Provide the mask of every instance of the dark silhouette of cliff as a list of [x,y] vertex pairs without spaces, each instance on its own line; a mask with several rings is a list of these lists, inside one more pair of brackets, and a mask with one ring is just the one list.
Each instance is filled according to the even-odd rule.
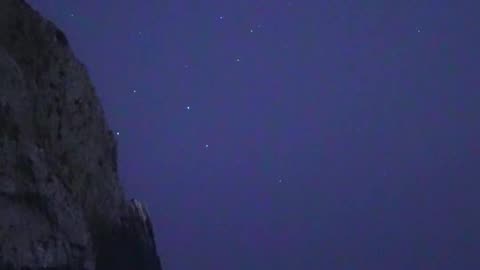
[[76,59],[63,32],[21,0],[0,0],[0,269],[32,269],[139,270],[161,270],[160,262],[157,255],[151,223],[144,207],[136,200],[126,200],[118,179],[116,141],[105,120],[103,111],[85,67]]

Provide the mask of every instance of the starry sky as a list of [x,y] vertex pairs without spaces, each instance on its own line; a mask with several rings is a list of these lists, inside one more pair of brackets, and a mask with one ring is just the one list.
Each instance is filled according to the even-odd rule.
[[191,0],[98,1],[94,0],[29,0],[31,4],[65,31],[77,56],[87,66],[112,128],[118,136],[120,177],[127,194],[146,203],[152,217],[159,254],[166,270],[364,269],[480,269],[480,83],[479,68],[480,52],[479,1],[432,0],[428,1],[278,0],[207,1]]

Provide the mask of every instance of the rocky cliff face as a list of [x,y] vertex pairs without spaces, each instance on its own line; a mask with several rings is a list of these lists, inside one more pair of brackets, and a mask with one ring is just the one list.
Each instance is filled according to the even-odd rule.
[[155,246],[151,225],[145,210],[138,201],[126,201],[118,180],[116,141],[105,120],[103,111],[84,66],[76,60],[62,31],[43,18],[22,0],[0,0],[0,269],[98,269],[135,270],[148,269],[161,269]]

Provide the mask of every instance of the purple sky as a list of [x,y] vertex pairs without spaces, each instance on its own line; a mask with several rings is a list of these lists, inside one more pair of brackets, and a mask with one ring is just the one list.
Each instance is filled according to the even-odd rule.
[[244,0],[240,1],[210,0],[103,1],[93,0],[29,0],[31,4],[64,29],[79,59],[86,64],[103,104],[111,127],[118,133],[120,173],[127,194],[146,203],[153,220],[159,254],[166,270],[229,270],[410,269],[480,269],[480,36],[479,1],[432,0],[428,1],[339,0],[291,1]]

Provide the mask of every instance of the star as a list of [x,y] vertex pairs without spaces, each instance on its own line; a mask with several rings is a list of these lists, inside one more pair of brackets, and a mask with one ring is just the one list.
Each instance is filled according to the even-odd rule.
[[186,106],[186,109],[189,110],[190,110],[190,106]]
[[225,17],[221,16],[219,18],[220,20],[224,20],[222,19]]
[[210,146],[207,144],[206,143],[205,148],[208,148]]
[[119,134],[120,136],[120,132],[116,132],[117,137]]
[[253,33],[253,29],[250,29],[250,33]]
[[238,58],[237,57],[236,62],[240,62],[240,59]]
[[72,13],[69,15],[72,17],[74,17],[74,14]]
[[136,93],[136,90],[134,88],[133,93]]

